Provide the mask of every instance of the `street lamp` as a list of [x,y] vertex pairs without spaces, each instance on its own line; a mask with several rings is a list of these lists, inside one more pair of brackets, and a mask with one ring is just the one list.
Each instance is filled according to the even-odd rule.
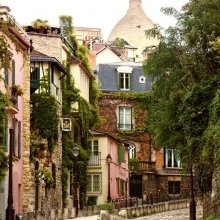
[[14,220],[15,216],[15,209],[13,207],[13,166],[12,162],[14,141],[14,131],[11,127],[9,130],[10,138],[9,155],[9,169],[8,186],[8,205],[6,211],[6,220]]
[[196,204],[194,192],[194,187],[193,172],[193,167],[191,162],[190,168],[190,172],[191,186],[191,191],[190,206],[190,220],[196,220]]
[[106,158],[107,164],[108,162],[108,194],[107,201],[110,202],[111,201],[110,190],[110,163],[112,162],[112,158],[110,154],[108,154]]
[[74,163],[74,168],[73,172],[74,178],[74,205],[75,209],[76,217],[78,216],[78,203],[77,188],[77,183],[76,172],[76,168],[77,158],[79,154],[80,150],[77,146],[75,146],[73,147]]

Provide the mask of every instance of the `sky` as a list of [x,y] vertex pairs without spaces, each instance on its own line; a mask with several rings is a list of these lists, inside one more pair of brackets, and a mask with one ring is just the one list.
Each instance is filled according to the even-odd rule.
[[[101,28],[103,39],[106,41],[111,31],[116,24],[126,13],[129,4],[129,0],[0,0],[0,5],[8,6],[11,10],[10,14],[16,19],[19,24],[23,26],[30,25],[35,19],[47,20],[50,26],[59,27],[59,16],[63,15],[67,15],[72,17],[73,21],[73,26],[80,27],[84,27]],[[142,7],[149,18],[155,23],[165,28],[171,25],[175,25],[175,20],[171,17],[161,13],[161,7],[173,7],[180,10],[183,5],[190,1],[188,0],[142,0]]]

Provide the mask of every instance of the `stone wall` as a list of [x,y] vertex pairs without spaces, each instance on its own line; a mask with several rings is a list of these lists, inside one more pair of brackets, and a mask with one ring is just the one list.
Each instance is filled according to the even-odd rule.
[[220,178],[220,171],[216,170],[213,174],[212,185],[212,191],[210,192],[205,193],[203,196],[203,207],[204,217],[207,217],[211,215],[214,216],[220,216],[220,184],[219,186]]
[[[147,111],[142,111],[140,115],[135,113],[139,111],[137,108],[138,103],[134,101],[132,101],[121,99],[117,99],[108,95],[107,95],[99,99],[99,113],[102,119],[102,121],[95,130],[96,130],[109,133],[115,136],[131,142],[136,145],[137,151],[136,149],[137,157],[138,159],[148,161],[146,160],[150,160],[151,156],[151,137],[149,133],[141,131],[138,131],[138,127],[139,129],[143,124],[144,119],[146,114],[147,114]],[[122,131],[118,130],[117,125],[117,115],[118,107],[121,105],[127,106],[126,105],[130,106],[134,109],[134,113],[135,117],[134,122],[135,129],[130,131]]]
[[34,50],[36,50],[51,57],[55,57],[56,59],[62,63],[62,46],[61,37],[60,39],[59,35],[54,35],[38,34],[28,33],[32,39],[33,40],[33,44]]
[[23,183],[22,193],[23,199],[23,211],[25,212],[29,212],[34,210],[35,192],[34,184],[35,182],[34,170],[34,166],[30,161],[30,56],[29,53],[25,60],[24,69],[24,84],[22,90],[23,88],[23,107],[24,105],[23,112],[23,147],[22,151],[23,161],[23,177],[22,175]]

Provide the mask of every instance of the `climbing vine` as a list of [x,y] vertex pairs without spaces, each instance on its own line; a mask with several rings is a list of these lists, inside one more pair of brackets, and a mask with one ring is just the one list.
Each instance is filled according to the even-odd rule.
[[46,139],[48,143],[48,151],[52,153],[57,142],[58,138],[58,126],[59,122],[58,109],[56,101],[54,97],[46,93],[41,93],[37,94],[37,93],[31,96],[32,109],[31,118],[31,128],[36,131],[37,131],[41,138]]
[[[68,193],[68,173],[73,167],[74,158],[72,150],[73,146],[77,145],[80,149],[80,153],[77,162],[77,176],[78,184],[80,191],[80,205],[85,204],[86,194],[86,175],[87,165],[89,157],[87,146],[89,134],[89,131],[98,119],[98,115],[97,98],[99,94],[97,88],[97,86],[94,80],[90,80],[90,96],[89,98],[90,102],[88,102],[80,96],[79,91],[75,86],[70,67],[71,56],[73,55],[77,57],[92,75],[92,70],[89,64],[87,56],[88,50],[83,46],[79,45],[73,32],[72,22],[72,18],[68,16],[61,16],[60,18],[63,30],[63,34],[70,44],[74,49],[74,51],[69,46],[69,50],[73,53],[67,53],[67,58],[63,65],[66,67],[66,75],[62,82],[63,106],[63,116],[71,118],[72,124],[76,124],[78,128],[81,128],[79,133],[77,137],[71,132],[63,132],[62,139],[63,152],[62,155],[62,179],[63,201],[65,207],[68,203],[67,199]],[[72,104],[76,103],[76,101],[79,105],[79,118],[75,118],[72,114]]]

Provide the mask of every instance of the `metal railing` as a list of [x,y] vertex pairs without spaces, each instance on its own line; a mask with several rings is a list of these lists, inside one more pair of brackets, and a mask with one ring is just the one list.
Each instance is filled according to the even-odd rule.
[[119,209],[123,208],[132,207],[138,206],[138,198],[136,197],[126,197],[128,198],[123,198],[113,199],[112,202],[114,206],[114,208]]
[[91,152],[90,155],[88,163],[88,166],[101,166],[101,152]]
[[132,161],[132,163],[129,163],[129,169],[132,171],[136,170],[143,171],[147,171],[154,172],[156,168],[156,164],[155,166],[156,163],[152,161]]

